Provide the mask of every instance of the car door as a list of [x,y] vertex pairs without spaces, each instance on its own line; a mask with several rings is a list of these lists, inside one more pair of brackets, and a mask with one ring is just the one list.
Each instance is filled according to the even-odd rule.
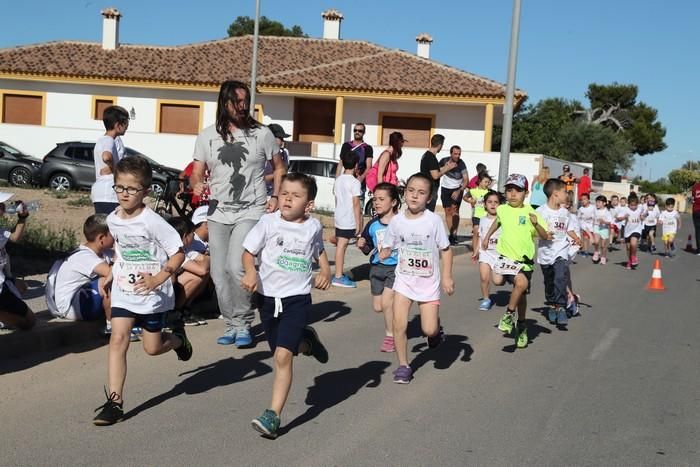
[[71,164],[73,168],[73,174],[75,183],[80,186],[85,187],[90,187],[95,181],[95,173],[93,151],[93,147],[85,145],[78,145],[68,148],[67,154],[70,158]]
[[3,180],[7,180],[12,164],[14,161],[14,157],[9,153],[3,150],[3,149],[0,145],[0,176]]

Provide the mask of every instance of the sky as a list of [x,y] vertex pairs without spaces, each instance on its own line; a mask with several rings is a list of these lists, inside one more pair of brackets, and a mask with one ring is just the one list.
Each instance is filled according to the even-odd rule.
[[[659,110],[659,119],[667,129],[666,151],[637,158],[632,174],[656,180],[689,160],[700,160],[700,119],[697,115],[700,104],[700,61],[697,47],[700,43],[700,2],[693,0],[585,0],[522,0],[522,9],[516,85],[527,92],[531,103],[550,97],[577,99],[586,103],[585,92],[589,83],[608,84],[614,82],[639,85],[638,99]],[[298,25],[311,37],[321,37],[323,25],[321,13],[328,8],[336,8],[344,14],[340,38],[363,40],[416,53],[415,36],[425,31],[432,36],[431,59],[502,82],[506,79],[513,0],[437,0],[430,2],[411,0],[261,0],[261,14],[289,26]],[[20,1],[0,0],[3,20],[0,30],[0,48],[58,40],[101,41],[102,20],[99,10],[111,6],[118,8],[123,15],[120,26],[120,41],[124,43],[174,45],[225,38],[228,25],[239,15],[255,16],[255,0],[101,0],[26,0]]]

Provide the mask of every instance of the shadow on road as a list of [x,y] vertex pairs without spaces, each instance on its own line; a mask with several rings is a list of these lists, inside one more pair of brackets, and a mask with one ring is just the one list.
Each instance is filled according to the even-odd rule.
[[426,342],[416,344],[411,351],[420,353],[413,359],[410,365],[414,372],[432,360],[434,368],[442,370],[447,369],[453,365],[458,359],[463,362],[467,362],[471,360],[471,356],[474,352],[472,346],[467,343],[467,336],[446,334],[444,342],[437,349],[429,349]]
[[[541,333],[549,334],[553,333],[551,329],[539,325],[537,321],[532,319],[526,319],[527,328],[529,344],[533,343]],[[512,341],[513,343],[502,348],[502,351],[509,353],[514,353],[517,349],[514,337],[514,335],[504,334],[504,337]]]
[[390,362],[376,361],[369,361],[356,368],[351,368],[330,372],[317,376],[314,380],[314,385],[310,387],[305,402],[309,406],[305,412],[280,429],[279,434],[283,435],[295,428],[314,419],[326,410],[345,401],[364,388],[374,388],[379,386],[382,376],[390,365]]
[[270,352],[260,351],[245,355],[242,359],[228,358],[183,373],[179,376],[190,375],[177,384],[171,390],[154,397],[134,408],[125,414],[124,419],[129,419],[168,400],[183,394],[191,395],[205,393],[212,389],[256,378],[272,372],[272,368],[261,361],[271,356]]
[[318,321],[330,322],[335,321],[347,315],[353,310],[343,302],[335,300],[330,300],[313,304],[310,313],[310,323],[320,322]]

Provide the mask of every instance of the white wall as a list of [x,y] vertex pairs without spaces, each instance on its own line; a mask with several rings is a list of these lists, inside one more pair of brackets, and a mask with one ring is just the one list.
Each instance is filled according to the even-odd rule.
[[264,118],[263,123],[267,124],[274,123],[280,124],[287,134],[293,135],[294,125],[293,119],[294,117],[294,97],[290,96],[282,96],[258,95],[255,101],[263,106]]

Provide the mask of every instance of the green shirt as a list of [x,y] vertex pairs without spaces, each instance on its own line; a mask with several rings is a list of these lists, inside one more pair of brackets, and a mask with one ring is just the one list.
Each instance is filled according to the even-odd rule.
[[530,204],[526,204],[519,208],[514,208],[507,204],[497,207],[497,220],[500,225],[501,231],[496,248],[498,253],[512,260],[525,263],[522,271],[532,271],[535,257],[535,242],[534,237],[538,234],[529,217],[530,212],[537,215],[538,223],[544,230],[548,229],[547,224],[540,214],[535,211]]
[[489,191],[488,189],[472,188],[469,192],[471,197],[476,200],[474,207],[473,216],[480,219],[486,215],[485,205],[484,201],[484,197]]

